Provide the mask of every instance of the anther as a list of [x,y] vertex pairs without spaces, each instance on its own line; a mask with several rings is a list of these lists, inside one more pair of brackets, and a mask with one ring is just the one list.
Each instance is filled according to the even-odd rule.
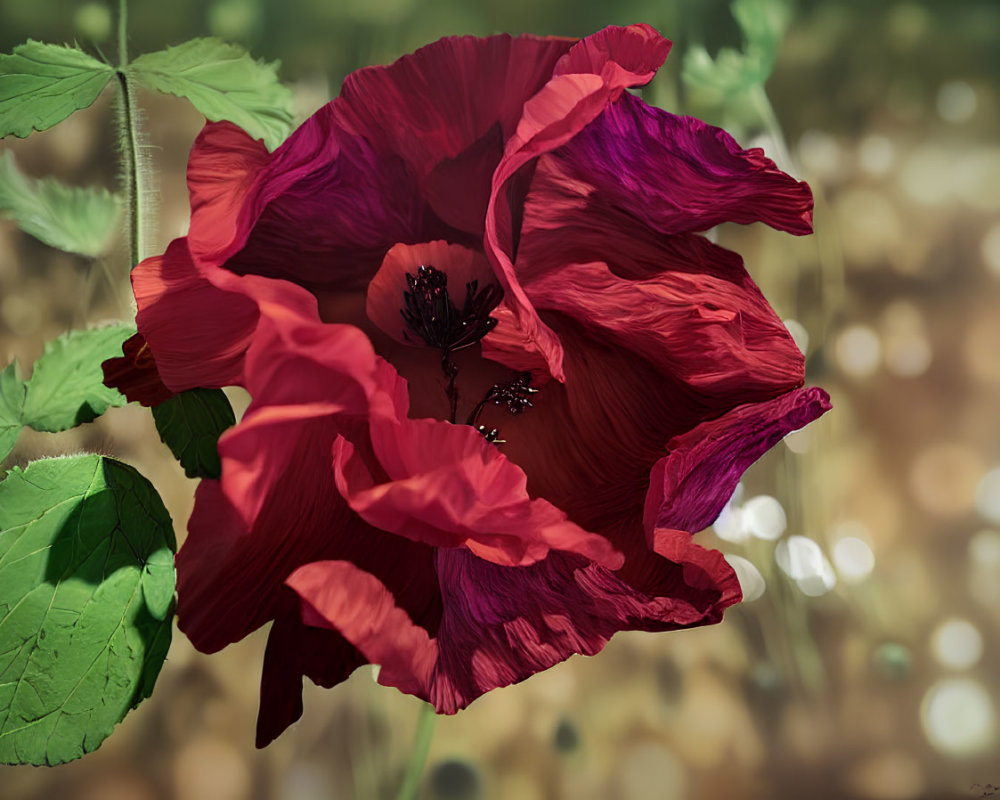
[[521,372],[505,384],[495,384],[475,407],[466,420],[466,424],[476,425],[480,415],[487,402],[491,401],[496,405],[506,405],[509,412],[515,415],[521,414],[529,407],[533,407],[530,397],[540,390],[531,387],[531,372]]
[[498,438],[499,436],[499,432],[497,428],[487,429],[485,425],[477,425],[476,429],[486,440],[488,442],[495,444],[499,444],[506,443],[506,440]]
[[429,265],[418,265],[416,274],[406,273],[407,290],[403,292],[404,307],[400,311],[408,329],[428,345],[447,353],[458,350],[478,342],[496,326],[497,320],[488,315],[502,300],[503,293],[498,285],[492,283],[479,291],[477,279],[467,283],[463,306],[460,311],[452,301],[447,289],[447,274]]

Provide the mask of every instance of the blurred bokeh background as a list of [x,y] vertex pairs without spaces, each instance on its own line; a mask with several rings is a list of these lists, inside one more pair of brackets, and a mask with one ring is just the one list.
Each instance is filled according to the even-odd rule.
[[[716,627],[675,633],[619,635],[598,658],[577,658],[515,687],[494,692],[455,717],[439,719],[422,796],[427,800],[706,800],[810,798],[890,800],[990,796],[1000,779],[1000,143],[1000,4],[993,0],[803,0],[781,4],[772,71],[763,86],[739,77],[760,62],[725,0],[565,0],[485,2],[446,0],[131,0],[130,50],[138,54],[208,33],[245,44],[257,57],[280,60],[302,119],[336,94],[343,75],[362,65],[386,62],[444,34],[511,32],[582,36],[611,23],[650,22],[677,43],[667,65],[642,95],[649,102],[725,125],[745,145],[760,145],[787,170],[811,183],[817,199],[816,235],[798,240],[757,225],[713,230],[721,243],[739,252],[807,355],[808,381],[829,389],[836,410],[789,438],[750,470],[721,519],[699,539],[726,552],[740,574],[747,600]],[[54,769],[0,767],[0,797],[21,800],[307,800],[393,797],[408,753],[418,702],[375,684],[368,668],[331,692],[307,686],[305,718],[265,751],[252,749],[264,633],[260,632],[219,655],[202,656],[177,633],[155,694],[94,755]],[[97,263],[50,249],[0,219],[0,364],[34,361],[44,342],[75,325],[129,316],[124,245]],[[6,465],[82,449],[114,454],[136,465],[160,490],[182,538],[195,489],[159,441],[147,411],[128,406],[67,434],[24,434]],[[71,184],[117,186],[111,89],[96,104],[47,132],[1,143],[31,176],[54,175]],[[186,230],[185,155],[205,119],[183,100],[142,94],[139,98],[159,192],[155,252]],[[0,5],[0,52],[26,40],[77,41],[90,52],[114,56],[114,8],[101,0],[4,0]]]

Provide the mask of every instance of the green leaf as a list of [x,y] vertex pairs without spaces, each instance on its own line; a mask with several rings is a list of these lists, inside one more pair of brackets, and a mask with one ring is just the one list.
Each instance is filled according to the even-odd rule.
[[14,48],[13,54],[0,54],[0,138],[12,134],[21,138],[27,137],[33,129],[40,131],[50,128],[77,110],[91,105],[114,73],[113,69],[75,47],[50,44],[31,40]]
[[191,478],[199,477],[220,478],[221,465],[217,447],[219,436],[229,427],[235,424],[235,415],[225,394],[220,389],[203,389],[199,388],[182,392],[151,410],[162,441],[168,446],[184,468],[187,476]]
[[99,255],[107,250],[117,230],[121,211],[118,197],[105,189],[68,187],[51,178],[33,180],[23,175],[17,167],[12,153],[8,151],[0,155],[0,212],[16,221],[22,230],[49,245],[64,251],[92,257]]
[[177,549],[170,517],[151,484],[132,467],[99,455],[85,455],[36,461],[23,470],[14,468],[0,484],[0,764],[61,764],[96,749],[124,716],[151,692],[170,644],[175,576],[171,555]]
[[747,44],[748,49],[757,48],[768,53],[772,63],[781,40],[791,21],[792,13],[787,0],[732,0],[731,13],[739,25]]
[[682,73],[684,82],[711,95],[716,103],[730,103],[756,86],[762,87],[771,75],[781,40],[791,20],[791,11],[786,0],[732,0],[731,11],[741,30],[745,42],[743,52],[728,48],[721,48],[714,60],[701,45],[691,47],[685,55]]
[[213,38],[199,38],[160,51],[139,56],[129,65],[130,74],[150,89],[188,98],[197,109],[211,121],[228,120],[241,127],[254,138],[263,139],[268,149],[273,150],[288,136],[293,119],[291,92],[277,80],[279,62],[269,63],[255,60],[241,47]]
[[101,365],[104,360],[121,355],[121,346],[124,340],[135,333],[134,325],[117,324],[96,329],[72,331],[46,344],[43,354],[35,363],[31,377],[26,383],[26,392],[21,417],[23,423],[39,431],[58,432],[91,421],[102,414],[110,406],[124,406],[128,401],[117,390],[104,385]]
[[13,448],[22,428],[21,415],[24,401],[25,389],[24,385],[17,375],[17,365],[12,363],[0,373],[0,461],[3,461]]

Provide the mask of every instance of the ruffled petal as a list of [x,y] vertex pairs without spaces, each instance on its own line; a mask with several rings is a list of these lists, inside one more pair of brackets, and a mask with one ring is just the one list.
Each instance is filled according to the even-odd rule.
[[451,226],[481,235],[489,190],[489,178],[503,154],[503,144],[513,133],[524,105],[550,78],[556,62],[571,48],[572,40],[502,35],[488,38],[448,37],[426,46],[388,66],[367,67],[348,76],[335,103],[337,122],[347,131],[367,139],[379,154],[399,155],[409,167],[437,215]]
[[187,172],[187,179],[191,208],[191,220],[188,238],[191,252],[199,259],[213,263],[220,263],[219,258],[236,238],[246,236],[247,221],[241,219],[247,200],[255,190],[255,184],[271,159],[262,141],[254,140],[235,124],[224,121],[207,123],[195,141],[189,157]]
[[648,539],[652,540],[656,528],[676,528],[692,531],[702,530],[713,522],[733,492],[740,477],[748,467],[787,434],[808,424],[831,408],[828,395],[820,388],[810,388],[788,393],[768,402],[741,406],[721,417],[704,422],[690,431],[671,440],[667,446],[668,454],[657,462],[651,471],[649,488],[645,500],[643,521]]
[[589,73],[599,75],[607,85],[621,87],[643,85],[651,80],[668,55],[672,44],[649,25],[641,23],[624,27],[611,26],[579,41],[556,64],[553,75]]
[[333,121],[333,104],[326,105],[305,122],[273,154],[224,123],[206,126],[192,151],[188,176],[192,202],[191,250],[196,263],[227,268],[230,272],[288,279],[309,287],[362,288],[374,273],[385,251],[394,243],[440,238],[443,224],[428,216],[411,172],[402,160],[389,154],[376,154],[363,138],[343,132]]
[[483,357],[504,365],[518,372],[530,372],[534,385],[543,385],[551,379],[545,357],[533,339],[522,329],[514,312],[505,303],[501,303],[490,315],[497,320],[497,325],[481,342],[481,353]]
[[164,254],[144,260],[132,272],[131,279],[138,306],[137,325],[152,352],[159,375],[166,386],[176,392],[195,387],[214,388],[241,383],[244,354],[253,336],[259,315],[258,305],[243,293],[219,288],[195,265],[184,238],[172,241]]
[[648,105],[632,95],[624,94],[566,144],[545,156],[538,166],[524,212],[525,237],[532,228],[556,229],[560,221],[569,217],[576,225],[583,219],[632,217],[660,233],[669,234],[704,230],[726,221],[745,223],[762,221],[778,229],[798,234],[810,234],[813,202],[809,186],[781,172],[759,147],[745,151],[724,131],[695,118],[678,116]]
[[392,586],[414,619],[434,630],[440,604],[431,560],[432,548],[369,527],[347,505],[336,490],[330,455],[333,440],[340,430],[337,417],[306,405],[299,409],[259,409],[221,437],[222,481],[203,480],[198,488],[187,539],[177,555],[179,625],[199,650],[212,653],[241,638],[280,613],[280,587],[289,574],[302,564],[321,559],[351,558]]
[[140,332],[125,341],[122,345],[123,357],[108,359],[102,363],[105,385],[119,390],[131,402],[137,402],[146,407],[156,406],[173,397],[174,393],[163,384],[148,345]]
[[[505,299],[518,318],[519,325],[545,357],[551,376],[563,381],[562,347],[554,333],[541,321],[519,283],[513,265],[518,232],[516,226],[518,199],[514,198],[512,209],[507,185],[537,158],[569,141],[594,119],[628,87],[645,83],[669,52],[669,44],[650,27],[644,25],[625,28],[609,28],[576,45],[577,53],[562,63],[563,72],[554,76],[524,107],[514,135],[506,144],[504,155],[493,176],[489,203],[487,208],[485,237],[486,251],[505,291]],[[581,69],[577,73],[564,70]]]
[[339,438],[333,449],[337,487],[354,511],[375,527],[437,547],[467,547],[482,558],[504,565],[526,565],[543,558],[554,548],[577,553],[616,569],[623,561],[604,537],[589,533],[568,520],[565,513],[544,499],[530,499],[527,490],[527,478],[522,470],[506,458],[475,429],[429,419],[394,421],[372,418],[370,426],[373,454],[390,481],[377,483],[348,441]]
[[575,555],[554,551],[545,559],[527,567],[503,567],[480,559],[464,549],[440,550],[435,558],[443,599],[443,615],[436,637],[411,621],[386,586],[351,563],[326,561],[303,566],[287,582],[301,597],[304,623],[340,631],[370,662],[380,664],[379,682],[426,699],[441,713],[455,713],[489,690],[521,681],[577,653],[595,655],[618,630],[660,631],[713,623],[721,620],[723,609],[739,599],[738,581],[719,554],[676,564],[658,556],[658,570],[651,572],[645,591],[636,590],[612,572]]
[[804,369],[803,356],[767,302],[750,280],[731,280],[735,276],[717,274],[710,264],[701,272],[663,269],[660,273],[643,280],[631,280],[617,276],[603,263],[571,264],[547,272],[524,286],[534,307],[569,315],[593,336],[608,340],[624,351],[638,354],[661,371],[692,387],[715,406],[724,397],[730,406],[768,398],[800,386]]

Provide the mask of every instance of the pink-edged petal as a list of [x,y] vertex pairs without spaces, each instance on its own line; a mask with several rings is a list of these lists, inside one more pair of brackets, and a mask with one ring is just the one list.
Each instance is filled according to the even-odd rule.
[[449,225],[481,235],[489,188],[489,180],[518,121],[523,104],[549,80],[556,62],[571,48],[571,40],[501,35],[487,38],[451,37],[434,42],[387,66],[370,67],[348,75],[335,106],[337,121],[344,129],[370,141],[377,152],[400,156],[415,175],[436,214]]
[[234,124],[225,121],[207,123],[193,145],[188,161],[187,178],[191,207],[191,221],[188,238],[191,251],[198,258],[208,262],[221,263],[220,256],[241,233],[241,212],[258,179],[270,160],[270,155],[261,141],[255,140]]
[[507,186],[537,158],[569,141],[593,120],[629,86],[645,83],[666,56],[670,46],[648,26],[632,26],[628,28],[609,28],[578,44],[578,53],[562,64],[563,72],[554,76],[525,106],[513,137],[507,142],[503,158],[494,173],[486,216],[485,241],[487,254],[505,291],[505,300],[517,316],[520,328],[533,340],[538,351],[544,355],[551,376],[563,381],[562,347],[557,337],[540,319],[520,285],[513,264],[513,252],[518,233],[515,229],[519,202],[515,197],[512,209]]
[[743,472],[755,461],[787,434],[808,424],[831,408],[828,395],[820,388],[807,388],[788,393],[768,402],[741,406],[718,418],[706,421],[686,433],[672,439],[667,446],[668,455],[658,461],[651,471],[649,488],[645,499],[643,523],[649,539],[657,528],[676,528],[692,531],[701,530],[713,522],[732,493]]
[[532,338],[521,328],[516,315],[505,303],[501,303],[490,315],[497,320],[497,325],[481,342],[481,352],[483,357],[504,365],[518,372],[529,372],[536,387],[548,382],[551,377],[546,359]]
[[701,272],[665,270],[642,281],[618,277],[603,263],[569,264],[547,272],[524,286],[534,306],[571,316],[591,334],[646,359],[660,371],[713,398],[729,396],[731,405],[768,398],[801,385],[804,364],[801,352],[762,295],[750,281],[733,281],[730,275],[717,275],[710,264]]
[[568,520],[565,513],[544,499],[529,497],[525,472],[506,458],[475,429],[429,419],[394,421],[373,418],[370,425],[373,454],[390,480],[377,483],[351,443],[339,438],[333,448],[337,487],[354,511],[375,527],[437,547],[466,547],[484,559],[507,565],[525,565],[543,558],[554,548],[579,553],[615,569],[623,560],[605,538],[589,532]]
[[377,327],[397,341],[408,345],[425,346],[406,325],[400,312],[404,307],[403,294],[408,291],[407,274],[416,276],[418,265],[429,266],[447,275],[447,291],[455,307],[461,311],[465,302],[467,285],[475,280],[479,291],[496,280],[485,256],[466,247],[440,240],[412,245],[397,244],[388,251],[378,271],[368,286],[366,301],[366,315]]
[[668,56],[672,43],[647,24],[636,24],[625,27],[608,27],[576,43],[556,64],[553,75],[589,73],[600,75],[607,85],[628,87],[648,83]]
[[354,670],[367,662],[363,655],[337,631],[304,625],[297,607],[292,607],[289,612],[277,618],[270,630],[265,651],[260,694],[260,706],[257,723],[256,746],[261,749],[278,737],[287,727],[299,719],[303,714],[302,691],[302,677],[309,677],[315,684],[329,688],[347,679]]
[[175,239],[164,254],[144,260],[132,272],[131,279],[138,306],[137,325],[149,346],[162,382],[174,392],[196,387],[219,387],[241,383],[243,357],[253,335],[259,316],[258,304],[244,294],[216,287],[193,262],[185,239]]
[[140,332],[125,341],[122,346],[123,356],[106,360],[102,364],[105,385],[118,389],[131,402],[137,402],[148,407],[156,406],[173,397],[174,393],[163,384],[148,345]]
[[726,221],[741,223],[762,221],[776,228],[798,234],[811,233],[813,201],[809,186],[781,172],[759,147],[744,151],[726,132],[695,118],[678,116],[648,105],[632,95],[624,94],[566,144],[547,155],[539,165],[525,209],[524,227],[555,227],[559,219],[568,216],[593,218],[629,216],[664,234],[704,230]]
[[480,559],[464,549],[438,551],[436,559],[444,611],[436,637],[411,621],[385,585],[355,565],[341,561],[309,564],[296,571],[287,582],[301,597],[304,624],[337,630],[371,662],[380,664],[379,682],[426,699],[441,713],[454,713],[491,689],[518,682],[575,654],[595,655],[618,630],[660,631],[718,622],[725,607],[739,600],[739,583],[720,555],[699,555],[678,564],[652,554],[657,563],[642,590],[635,589],[612,572],[575,555],[554,551],[545,559],[527,567],[503,567]]

